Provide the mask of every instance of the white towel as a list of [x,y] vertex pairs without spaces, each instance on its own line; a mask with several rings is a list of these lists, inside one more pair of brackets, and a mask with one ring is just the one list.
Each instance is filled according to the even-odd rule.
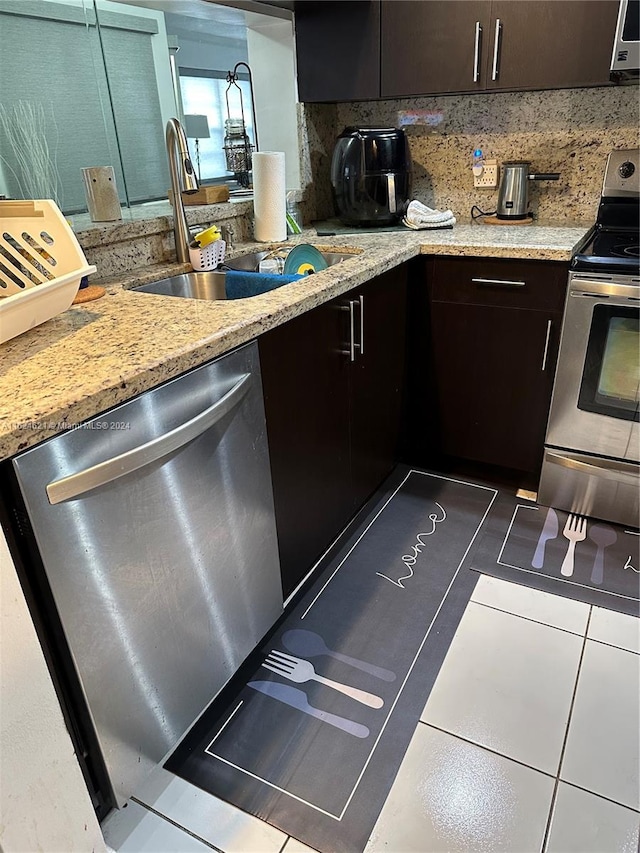
[[441,211],[429,207],[416,200],[412,200],[408,206],[403,222],[407,226],[415,230],[419,230],[433,228],[441,228],[454,225],[457,222],[451,210]]

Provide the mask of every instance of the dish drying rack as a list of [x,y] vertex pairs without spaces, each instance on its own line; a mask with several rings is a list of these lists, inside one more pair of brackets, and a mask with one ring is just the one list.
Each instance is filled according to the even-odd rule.
[[69,308],[78,290],[82,278],[96,271],[96,267],[89,265],[76,238],[57,205],[51,200],[4,201],[0,202],[0,344],[5,342],[37,326]]

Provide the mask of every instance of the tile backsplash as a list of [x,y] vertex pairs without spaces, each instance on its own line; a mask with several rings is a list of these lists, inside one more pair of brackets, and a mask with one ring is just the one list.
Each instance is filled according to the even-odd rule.
[[[486,211],[496,210],[497,190],[474,190],[471,170],[473,149],[480,147],[486,157],[499,160],[529,160],[533,171],[561,173],[559,182],[530,182],[530,208],[541,223],[592,223],[595,218],[607,156],[612,149],[640,146],[638,90],[636,86],[519,93],[501,93],[334,104],[299,104],[298,129],[302,176],[301,205],[305,223],[334,216],[330,182],[330,166],[335,139],[346,125],[397,126],[399,111],[420,109],[443,114],[437,129],[414,127],[407,129],[414,163],[414,198],[441,209],[451,208],[460,222],[467,222],[474,203]],[[165,262],[175,256],[170,206],[166,203],[127,212],[122,222],[99,226],[78,221],[76,230],[90,262],[98,266],[100,277],[111,276],[139,267]],[[252,201],[243,201],[186,210],[191,225],[232,222],[238,243],[251,238]]]
[[460,221],[467,221],[474,203],[486,212],[495,210],[498,190],[474,189],[471,169],[473,149],[481,147],[487,159],[531,161],[532,171],[561,173],[559,182],[530,182],[530,208],[540,222],[594,222],[608,152],[615,148],[637,148],[640,144],[638,90],[636,86],[551,91],[463,95],[322,105],[304,105],[309,162],[311,169],[315,215],[320,219],[331,215],[329,169],[334,138],[348,125],[398,126],[398,111],[416,109],[442,112],[442,120],[435,131],[425,127],[412,127],[407,130],[414,164],[414,197],[438,209],[451,208]]

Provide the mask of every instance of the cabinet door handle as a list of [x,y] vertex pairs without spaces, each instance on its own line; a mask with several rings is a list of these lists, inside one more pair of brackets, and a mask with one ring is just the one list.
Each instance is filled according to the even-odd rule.
[[495,279],[475,278],[471,278],[472,283],[478,284],[482,286],[517,287],[522,287],[526,286],[526,282],[522,281],[503,280]]
[[[346,350],[341,350],[342,354],[349,356],[350,362],[354,362],[356,348],[362,356],[364,352],[364,298],[361,294],[358,300],[349,300],[348,305],[339,306],[341,311],[349,311],[349,348]],[[360,317],[360,338],[359,343],[356,343],[355,336],[355,307],[359,305]]]
[[360,315],[360,336],[359,349],[360,355],[364,355],[364,299],[363,295],[359,295]]
[[492,70],[492,80],[494,81],[498,79],[499,73],[499,68],[498,68],[500,44],[502,27],[500,19],[498,17],[496,21],[494,42],[494,46]]
[[355,351],[356,347],[355,336],[355,306],[358,304],[356,300],[349,300],[350,322],[350,348],[349,353],[351,362],[355,362]]
[[349,304],[340,306],[340,310],[349,311],[349,349],[340,351],[343,355],[348,355],[351,363],[355,361],[355,350],[356,346],[355,339],[355,322],[354,313],[355,306],[359,303],[355,300],[349,300]]
[[541,369],[543,373],[546,370],[548,353],[549,347],[550,337],[552,326],[552,320],[547,320],[547,326],[545,342],[543,356]]
[[479,79],[480,44],[481,40],[482,28],[480,21],[476,21],[475,25],[474,48],[473,82],[476,83]]

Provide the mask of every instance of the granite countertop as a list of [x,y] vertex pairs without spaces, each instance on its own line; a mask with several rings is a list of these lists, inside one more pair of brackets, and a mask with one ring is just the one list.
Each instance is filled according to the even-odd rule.
[[[251,299],[210,302],[131,292],[128,288],[188,269],[185,265],[174,264],[135,269],[129,277],[103,282],[108,289],[105,298],[73,307],[44,324],[0,346],[0,458],[6,458],[223,353],[300,314],[420,254],[435,254],[567,261],[588,229],[584,226],[486,226],[457,224],[451,231],[392,232],[318,238],[313,229],[306,229],[294,242],[312,242],[318,246],[350,248],[354,257],[315,275]],[[264,244],[249,244],[235,248],[234,255],[268,247]]]

